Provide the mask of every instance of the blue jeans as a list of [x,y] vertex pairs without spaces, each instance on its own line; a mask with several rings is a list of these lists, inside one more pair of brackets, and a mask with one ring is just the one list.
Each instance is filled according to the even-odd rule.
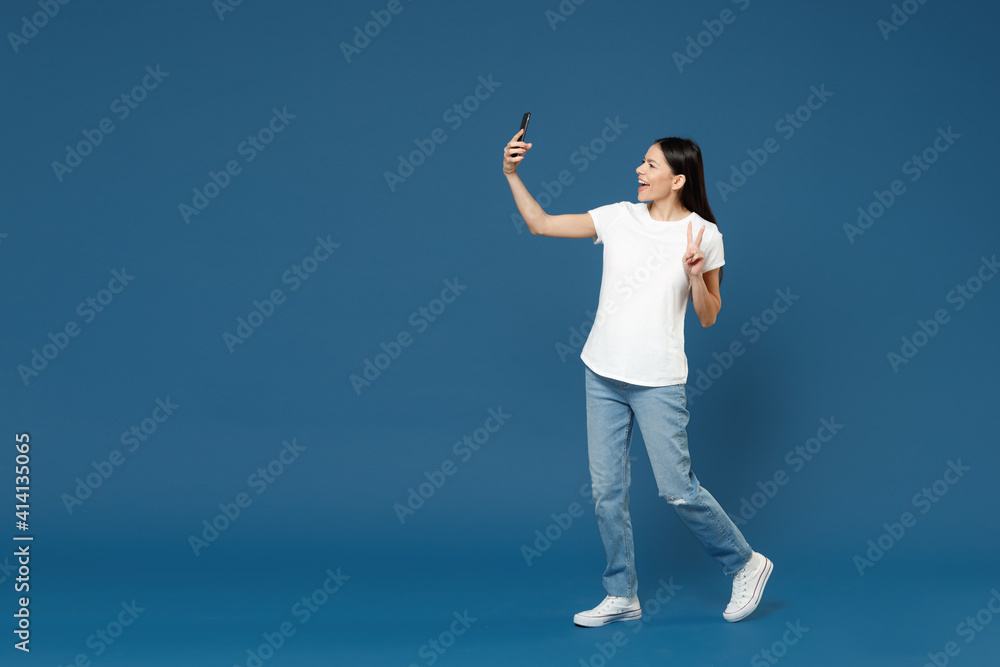
[[608,595],[631,597],[638,594],[631,521],[629,512],[630,450],[634,422],[638,422],[652,467],[659,494],[673,505],[679,516],[712,556],[722,565],[724,574],[732,575],[747,563],[753,552],[741,532],[691,470],[686,430],[690,415],[686,408],[686,393],[684,384],[656,387],[634,385],[597,374],[585,365],[586,380],[588,452],[595,512],[607,559],[603,582]]

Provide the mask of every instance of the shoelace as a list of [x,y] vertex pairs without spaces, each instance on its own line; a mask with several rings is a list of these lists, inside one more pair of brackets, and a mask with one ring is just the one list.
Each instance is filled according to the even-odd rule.
[[628,606],[628,602],[630,598],[618,596],[612,596],[604,601],[603,606],[606,609],[619,608],[623,609]]
[[749,575],[748,568],[744,568],[734,574],[735,583],[734,584],[732,602],[736,602],[739,599],[744,599],[747,595],[748,592],[746,586]]

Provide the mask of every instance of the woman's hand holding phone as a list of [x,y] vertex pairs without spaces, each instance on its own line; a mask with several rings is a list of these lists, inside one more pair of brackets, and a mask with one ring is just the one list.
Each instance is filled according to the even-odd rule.
[[521,127],[518,131],[506,146],[504,151],[503,170],[504,174],[512,174],[516,172],[517,164],[524,159],[526,152],[531,148],[532,144],[523,141],[530,117],[530,113],[525,113],[522,119]]

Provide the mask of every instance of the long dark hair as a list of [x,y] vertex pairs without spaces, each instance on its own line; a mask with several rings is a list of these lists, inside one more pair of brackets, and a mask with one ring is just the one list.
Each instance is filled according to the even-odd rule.
[[[656,140],[663,153],[674,175],[684,175],[686,179],[681,191],[681,203],[689,210],[693,211],[706,220],[718,225],[708,201],[704,178],[702,154],[699,145],[691,139],[676,137],[667,137]],[[722,282],[724,267],[720,267],[719,278],[720,287]]]

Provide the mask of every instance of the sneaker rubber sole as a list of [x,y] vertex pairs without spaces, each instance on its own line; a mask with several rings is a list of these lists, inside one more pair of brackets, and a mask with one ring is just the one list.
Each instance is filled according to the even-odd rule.
[[643,615],[641,609],[631,611],[623,612],[601,616],[586,616],[582,614],[576,614],[574,617],[574,624],[581,627],[600,627],[615,622],[635,620],[640,619]]

